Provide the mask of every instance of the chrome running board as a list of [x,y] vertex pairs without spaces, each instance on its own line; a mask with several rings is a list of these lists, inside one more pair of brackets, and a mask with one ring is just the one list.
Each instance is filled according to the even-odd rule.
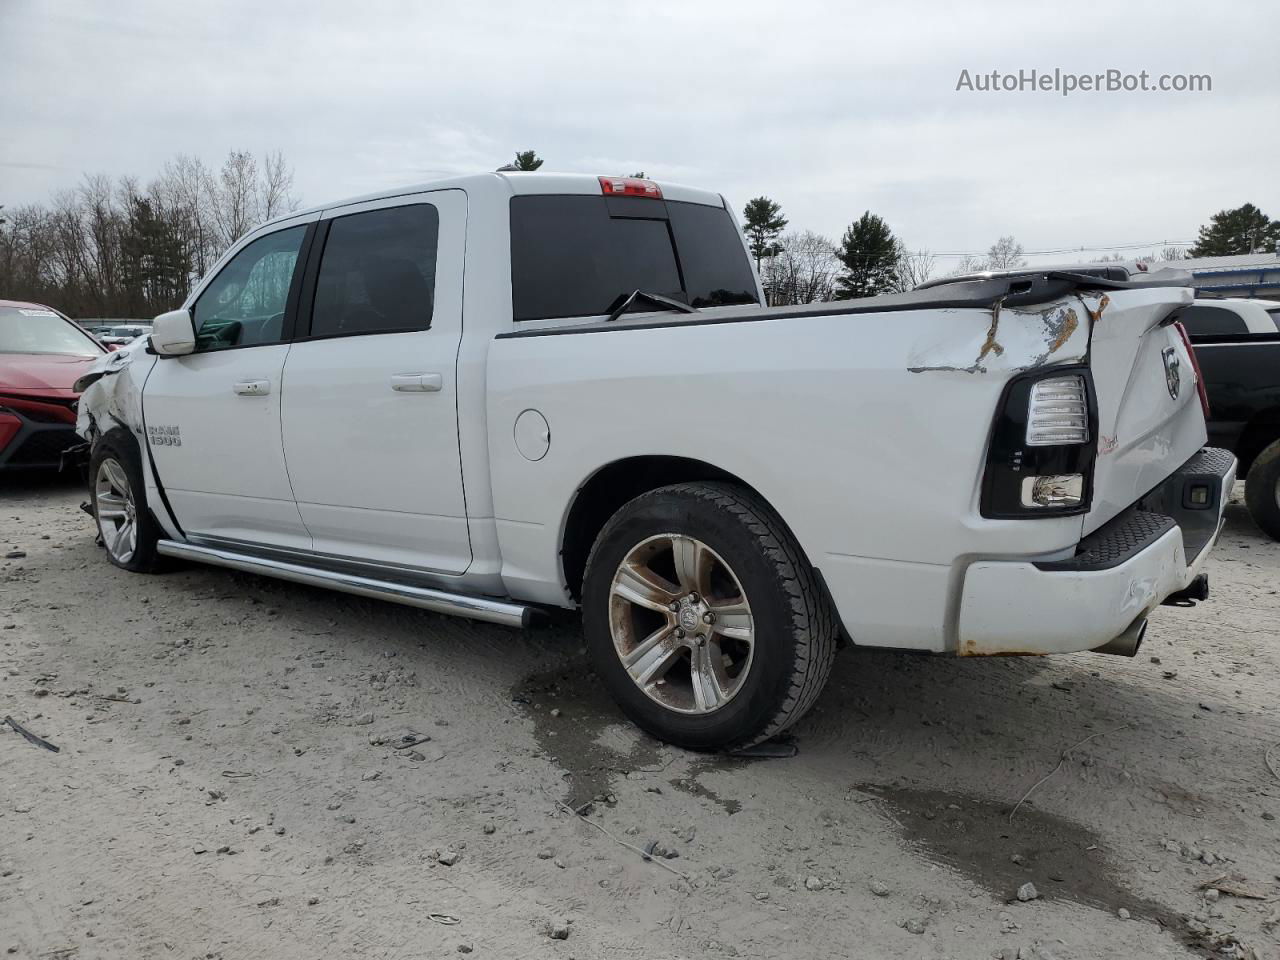
[[160,554],[289,581],[416,607],[432,611],[515,627],[529,626],[533,609],[520,603],[408,585],[218,549],[163,539],[156,546]]

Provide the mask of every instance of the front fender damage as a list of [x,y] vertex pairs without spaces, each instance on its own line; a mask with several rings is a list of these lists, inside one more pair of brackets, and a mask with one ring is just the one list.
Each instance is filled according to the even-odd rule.
[[106,355],[93,364],[73,387],[82,394],[77,406],[76,433],[91,444],[108,431],[118,426],[125,428],[141,440],[143,436],[141,401],[141,385],[155,358],[146,354],[139,340],[123,349]]

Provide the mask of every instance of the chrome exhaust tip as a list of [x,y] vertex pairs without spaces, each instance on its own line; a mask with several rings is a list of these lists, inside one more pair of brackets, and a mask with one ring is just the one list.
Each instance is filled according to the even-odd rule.
[[1144,616],[1136,620],[1121,634],[1102,646],[1095,648],[1092,652],[1130,657],[1136,656],[1144,638],[1149,623]]

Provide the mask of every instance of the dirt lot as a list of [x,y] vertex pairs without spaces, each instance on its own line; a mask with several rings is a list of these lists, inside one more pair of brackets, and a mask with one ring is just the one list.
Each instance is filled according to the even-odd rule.
[[[6,482],[0,499],[0,710],[63,749],[55,755],[0,727],[0,949],[18,957],[219,958],[631,957],[1093,957],[1280,956],[1280,820],[1280,763],[1276,707],[1280,653],[1280,546],[1258,535],[1237,503],[1210,569],[1215,599],[1194,609],[1161,608],[1140,656],[966,661],[848,650],[817,710],[795,730],[796,757],[747,760],[691,756],[640,737],[602,697],[586,668],[575,624],[524,634],[219,570],[190,567],[156,577],[131,576],[107,565],[69,482]],[[1225,874],[1258,899],[1198,889]],[[677,856],[646,861],[627,847],[653,844]],[[1014,803],[1050,772],[1011,819]],[[401,749],[405,733],[430,738]],[[1039,898],[1016,899],[1029,881]]]

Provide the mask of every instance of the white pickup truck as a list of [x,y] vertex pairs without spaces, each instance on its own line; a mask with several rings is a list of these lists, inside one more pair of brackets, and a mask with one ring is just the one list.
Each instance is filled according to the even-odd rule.
[[1182,274],[1042,272],[957,279],[901,295],[784,309],[766,307],[740,231],[721,195],[642,179],[500,172],[447,180],[302,212],[260,227],[233,246],[178,310],[157,318],[151,336],[103,359],[81,382],[78,430],[92,445],[89,481],[94,512],[110,561],[128,570],[151,571],[163,557],[183,558],[516,626],[544,607],[580,608],[597,675],[634,722],[663,739],[698,750],[743,748],[787,729],[816,701],[841,643],[973,656],[1097,650],[1133,654],[1156,605],[1204,598],[1204,566],[1236,471],[1232,455],[1204,447],[1206,430],[1193,359],[1171,314],[1193,298]]

